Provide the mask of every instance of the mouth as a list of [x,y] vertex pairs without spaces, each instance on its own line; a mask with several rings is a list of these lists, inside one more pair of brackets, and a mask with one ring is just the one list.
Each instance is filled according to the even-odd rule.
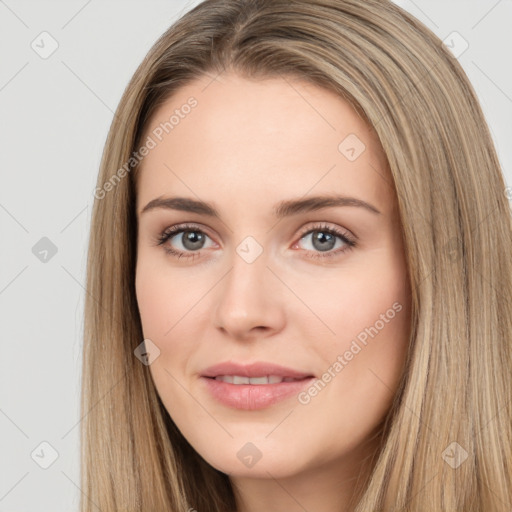
[[206,390],[211,398],[227,407],[246,411],[264,409],[298,395],[302,391],[313,383],[315,375],[270,363],[259,362],[246,365],[229,362],[225,362],[209,368],[202,373],[200,379],[204,384]]

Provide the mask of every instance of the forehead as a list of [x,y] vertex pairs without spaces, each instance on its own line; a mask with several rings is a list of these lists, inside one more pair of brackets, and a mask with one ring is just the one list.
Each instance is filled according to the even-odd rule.
[[180,88],[157,109],[148,123],[142,142],[152,140],[152,148],[143,159],[139,171],[137,196],[138,212],[142,203],[164,194],[194,195],[213,200],[218,196],[235,198],[250,206],[252,198],[266,196],[272,204],[286,197],[294,197],[327,192],[351,195],[372,202],[383,212],[389,209],[393,194],[386,158],[375,133],[344,99],[332,92],[306,82],[290,78],[269,78],[262,80],[249,80],[233,74],[217,76],[204,76]]

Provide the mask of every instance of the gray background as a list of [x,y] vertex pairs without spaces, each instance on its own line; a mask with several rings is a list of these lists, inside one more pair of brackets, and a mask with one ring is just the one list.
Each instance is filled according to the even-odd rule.
[[[0,108],[2,152],[0,203],[1,254],[0,277],[1,344],[0,375],[0,512],[77,510],[79,495],[79,405],[86,249],[93,193],[103,145],[114,111],[127,82],[154,41],[176,19],[199,1],[40,1],[0,0]],[[512,72],[511,68],[512,32],[512,0],[479,0],[467,1],[397,0],[398,4],[420,19],[443,40],[455,30],[470,46],[458,57],[478,93],[493,135],[508,185],[512,185]],[[59,46],[47,59],[39,55],[50,50],[54,40]]]

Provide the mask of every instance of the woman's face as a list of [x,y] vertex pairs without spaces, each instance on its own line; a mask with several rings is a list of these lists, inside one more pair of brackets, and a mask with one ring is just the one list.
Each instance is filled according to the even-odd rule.
[[391,177],[377,137],[347,103],[330,91],[290,78],[249,81],[232,73],[216,78],[204,77],[182,88],[153,114],[143,139],[147,149],[137,187],[138,240],[136,274],[136,293],[144,334],[150,354],[150,372],[165,407],[182,434],[208,463],[233,477],[279,478],[327,467],[354,469],[371,442],[364,446],[389,409],[401,375],[408,343],[410,300],[402,240]]

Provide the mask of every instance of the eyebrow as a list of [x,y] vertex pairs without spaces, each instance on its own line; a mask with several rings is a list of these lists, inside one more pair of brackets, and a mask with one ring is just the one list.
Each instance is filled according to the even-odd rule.
[[[273,213],[276,218],[282,218],[313,211],[329,207],[340,207],[344,206],[353,207],[359,207],[377,215],[382,214],[376,207],[362,200],[350,197],[335,195],[323,195],[319,196],[314,196],[304,199],[284,200],[274,206]],[[159,197],[152,200],[141,210],[140,214],[156,209],[169,209],[205,215],[220,219],[221,217],[216,208],[210,203],[204,201],[183,197]]]

